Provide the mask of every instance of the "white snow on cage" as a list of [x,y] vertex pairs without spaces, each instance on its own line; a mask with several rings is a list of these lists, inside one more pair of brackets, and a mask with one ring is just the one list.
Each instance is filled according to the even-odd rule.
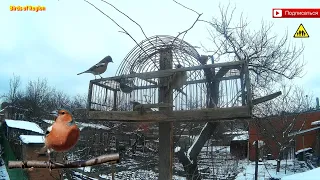
[[[80,122],[76,122],[76,123],[78,126],[80,130],[81,130],[86,127],[87,127],[98,129],[108,130],[112,129],[108,127],[100,124],[86,123]],[[55,122],[52,120],[45,120],[47,119],[43,120],[45,122],[49,124],[53,124]]]
[[295,174],[283,177],[281,180],[317,180],[319,179],[320,169],[320,168],[316,168],[305,172]]
[[19,120],[13,120],[5,119],[5,123],[6,123],[8,127],[13,128],[21,129],[23,130],[27,130],[35,132],[42,134],[44,134],[44,131],[40,128],[38,124],[32,122]]
[[307,148],[301,149],[295,152],[296,156],[298,154],[312,149],[313,148],[309,147]]
[[19,137],[21,141],[25,144],[43,144],[44,142],[44,136],[34,135],[20,135]]
[[310,124],[312,125],[320,125],[320,120],[316,121],[315,121]]
[[233,141],[237,141],[248,140],[249,139],[249,135],[248,134],[244,134],[242,135],[236,136],[231,140]]

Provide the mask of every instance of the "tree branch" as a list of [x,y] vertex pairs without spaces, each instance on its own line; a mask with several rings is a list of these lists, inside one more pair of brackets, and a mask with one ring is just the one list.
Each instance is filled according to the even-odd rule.
[[21,169],[28,168],[49,168],[53,169],[68,168],[76,168],[90,166],[102,164],[104,163],[119,162],[119,154],[117,153],[114,154],[104,155],[97,157],[91,159],[86,161],[77,161],[65,163],[64,164],[60,163],[50,163],[46,161],[9,161],[8,164],[9,169],[18,168],[23,168]]
[[184,34],[181,40],[183,40],[188,31],[192,29],[199,20],[199,19],[203,13],[199,13],[196,11],[192,9],[187,7],[184,5],[180,3],[175,0],[173,0],[174,2],[183,7],[191,11],[196,13],[198,16],[191,26],[192,27],[190,27],[187,29],[183,31],[178,33],[178,34],[174,39],[172,42],[172,45],[178,37],[183,34]]
[[[123,33],[124,33],[130,37],[137,45],[147,56],[148,54],[144,49],[128,32],[112,18],[109,16],[96,6],[90,2],[86,0],[83,0],[89,4],[97,10],[108,18],[120,28],[122,29]],[[117,11],[123,14],[127,17],[132,21],[135,23],[142,29],[141,26],[134,21],[129,17],[115,7],[113,5],[102,0],[104,2],[115,8]],[[153,63],[155,66],[156,67],[159,69],[159,67],[155,61],[153,59],[149,58]],[[143,30],[144,36],[145,34]]]

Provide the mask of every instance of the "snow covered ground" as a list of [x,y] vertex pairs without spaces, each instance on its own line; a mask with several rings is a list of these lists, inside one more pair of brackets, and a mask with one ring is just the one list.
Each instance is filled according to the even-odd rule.
[[0,165],[1,163],[0,168],[0,180],[10,180],[6,167],[4,162],[1,158],[0,161]]
[[[247,164],[247,160],[237,160],[230,155],[230,146],[213,146],[211,147],[203,147],[198,159],[199,170],[203,176],[202,180],[211,180],[214,178],[223,179],[230,178],[234,177],[245,168]],[[158,179],[158,157],[151,154],[143,153],[138,151],[134,154],[126,154],[124,158],[116,165],[115,179],[130,179],[134,180],[147,179],[154,180]],[[94,180],[97,179],[111,179],[111,166],[100,167],[96,166],[91,168],[80,168],[79,171],[73,173],[79,178],[82,179]],[[185,180],[183,167],[176,157],[174,160],[174,173],[173,180]],[[93,178],[87,177],[91,174],[97,175]],[[108,172],[104,174],[97,172]]]
[[[305,162],[293,160],[288,160],[287,164],[286,166],[285,160],[281,161],[280,172],[276,173],[276,161],[274,160],[268,160],[263,162],[259,162],[258,171],[258,179],[261,180],[269,180],[270,177],[276,178],[280,178],[294,174],[304,172],[309,170],[309,169],[305,163]],[[249,162],[251,163],[246,166],[245,170],[237,175],[236,180],[252,180],[254,179],[255,167],[255,163],[253,162]]]
[[320,168],[315,168],[315,169],[301,173],[299,173],[287,176],[282,178],[281,180],[317,180],[319,179],[320,169]]

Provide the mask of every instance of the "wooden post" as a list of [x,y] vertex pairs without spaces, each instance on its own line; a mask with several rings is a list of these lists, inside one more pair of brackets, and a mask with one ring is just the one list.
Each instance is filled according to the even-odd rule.
[[244,77],[245,79],[244,72],[244,65],[241,66],[240,74],[241,94],[242,106],[246,105],[246,101],[245,96],[246,98],[245,91],[245,81]]
[[92,96],[93,84],[90,80],[89,85],[88,93],[87,106],[87,110],[89,110],[90,112],[91,106]]
[[113,111],[117,111],[117,91],[112,91],[114,92],[113,103]]
[[247,96],[247,105],[249,108],[249,113],[251,116],[252,112],[252,96],[251,85],[249,72],[248,65],[248,61],[246,60],[243,66],[244,66],[245,79],[245,83]]
[[259,156],[259,151],[258,140],[256,140],[255,143],[255,180],[258,180],[258,170]]
[[[172,180],[173,150],[173,122],[160,122],[159,125],[159,180]],[[171,87],[168,87],[168,82],[170,77],[160,78],[159,97],[159,102],[168,103],[173,103],[173,91]],[[168,69],[172,69],[172,53],[171,49],[167,48],[160,51],[160,70]],[[162,107],[158,109],[164,113],[169,113],[172,111],[172,107]]]

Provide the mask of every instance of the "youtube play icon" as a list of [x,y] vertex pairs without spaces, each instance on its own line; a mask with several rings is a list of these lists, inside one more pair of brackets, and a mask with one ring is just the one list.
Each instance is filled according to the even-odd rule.
[[282,17],[282,10],[280,9],[273,9],[273,18],[278,18]]

